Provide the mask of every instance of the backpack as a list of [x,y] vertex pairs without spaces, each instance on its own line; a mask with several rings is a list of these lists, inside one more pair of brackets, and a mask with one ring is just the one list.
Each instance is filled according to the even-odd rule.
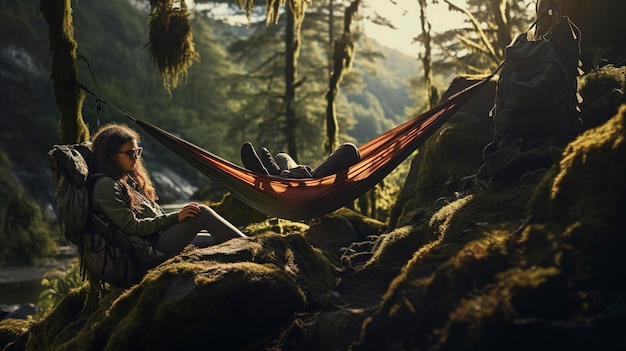
[[520,34],[512,44],[505,49],[505,59],[497,85],[495,104],[492,116],[494,120],[493,130],[495,139],[504,139],[511,140],[517,138],[531,139],[542,138],[560,138],[571,141],[581,131],[580,110],[578,106],[580,97],[577,92],[577,78],[580,74],[580,30],[564,15],[546,35],[533,41],[528,40],[527,33]]
[[485,162],[478,172],[478,178],[488,179],[499,173],[509,172],[517,174],[550,166],[553,161],[553,146],[561,147],[576,137],[580,132],[582,126],[579,105],[581,98],[577,91],[577,77],[581,74],[579,57],[581,32],[567,16],[561,16],[553,28],[545,35],[533,41],[528,39],[528,32],[520,34],[505,50],[505,58],[497,84],[494,108],[490,113],[494,141],[486,146],[483,151],[483,158]]
[[94,164],[95,158],[90,148],[90,142],[70,145],[55,145],[48,153],[48,160],[52,175],[58,204],[58,215],[62,236],[69,242],[77,246],[80,254],[81,267],[84,276],[84,269],[88,268],[102,281],[118,287],[128,287],[140,281],[148,269],[165,261],[166,256],[154,248],[151,243],[143,238],[129,235],[120,230],[103,214],[93,210],[91,196],[94,184],[103,174],[90,171]]

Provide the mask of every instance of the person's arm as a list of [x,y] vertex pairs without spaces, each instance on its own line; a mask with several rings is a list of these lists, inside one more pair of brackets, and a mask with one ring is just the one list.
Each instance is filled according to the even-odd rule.
[[159,232],[176,223],[179,221],[178,212],[173,212],[161,215],[141,217],[141,214],[138,215],[129,208],[129,202],[122,184],[108,177],[102,177],[95,183],[93,191],[93,201],[95,209],[101,211],[105,215],[121,230],[131,235],[142,236],[150,235]]

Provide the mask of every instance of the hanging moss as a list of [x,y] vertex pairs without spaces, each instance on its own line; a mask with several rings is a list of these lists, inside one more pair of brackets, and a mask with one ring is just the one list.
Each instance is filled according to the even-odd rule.
[[81,109],[86,96],[76,83],[78,79],[77,66],[77,43],[74,37],[74,29],[72,17],[72,10],[70,0],[40,0],[40,9],[48,25],[48,34],[52,59],[51,76],[54,87],[56,102],[61,112],[60,129],[60,143],[76,143],[89,140],[89,131],[83,119]]
[[174,7],[173,1],[161,1],[151,0],[152,11],[150,18],[150,25],[149,42],[147,46],[152,56],[154,62],[157,66],[161,74],[164,86],[168,92],[177,87],[181,79],[186,79],[188,70],[194,62],[199,60],[199,54],[195,51],[192,30],[188,12],[184,1],[181,2],[180,7]]
[[266,10],[267,18],[266,22],[267,24],[274,23],[274,24],[278,23],[279,13],[280,8],[284,6],[285,2],[285,0],[269,0],[267,1]]

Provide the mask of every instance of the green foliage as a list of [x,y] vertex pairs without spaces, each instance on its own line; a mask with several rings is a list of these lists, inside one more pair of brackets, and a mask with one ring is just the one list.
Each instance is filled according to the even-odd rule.
[[[159,73],[149,64],[150,57],[143,43],[149,35],[145,22],[146,14],[123,0],[102,1],[79,1],[75,7],[75,23],[81,54],[86,57],[89,65],[82,65],[80,74],[89,87],[109,103],[138,119],[142,119],[174,132],[182,137],[227,159],[238,160],[240,141],[229,139],[224,130],[228,124],[238,119],[239,102],[227,96],[230,84],[227,77],[232,68],[221,45],[212,33],[209,20],[201,16],[192,21],[197,53],[204,59],[189,68],[186,84],[179,86],[169,94],[163,88]],[[211,180],[204,177],[174,154],[148,137],[143,140],[146,147],[145,158],[149,169],[154,170],[164,167],[175,169],[184,178],[194,184],[211,184]],[[98,112],[89,101],[85,106],[85,114],[89,116],[93,131],[98,117],[101,124],[111,121],[133,124],[118,112],[105,106]]]
[[[249,140],[268,147],[274,152],[285,151],[285,142],[279,133],[285,128],[280,118],[284,84],[281,80],[284,63],[272,56],[280,53],[282,45],[281,25],[252,24],[251,28],[230,26],[198,14],[191,21],[195,51],[203,58],[189,67],[187,79],[169,94],[163,89],[162,78],[151,62],[150,52],[145,48],[150,34],[146,23],[149,13],[137,3],[124,0],[97,1],[82,0],[72,3],[78,58],[78,80],[108,102],[133,117],[151,122],[227,159],[239,163],[239,148],[242,143]],[[13,81],[0,85],[1,96],[19,96],[18,100],[26,103],[19,109],[13,107],[14,101],[8,101],[9,121],[24,121],[24,125],[17,122],[8,122],[8,132],[18,135],[21,147],[8,142],[4,146],[13,161],[26,148],[38,148],[27,153],[38,161],[56,140],[57,112],[45,71],[50,64],[45,22],[37,14],[36,0],[29,0],[15,5],[8,3],[5,7],[10,10],[1,14],[0,32],[5,40],[19,35],[18,47],[27,49],[42,70],[41,76],[24,75],[19,81],[28,82],[27,89]],[[344,78],[337,100],[337,109],[341,130],[340,141],[359,143],[368,139],[352,131],[362,114],[364,120],[382,130],[405,119],[404,108],[411,105],[407,77],[415,72],[410,58],[396,61],[397,52],[389,53],[391,63],[380,61],[365,68],[367,59],[375,50],[388,51],[363,40],[355,33],[357,48],[354,69]],[[325,7],[318,6],[303,24],[303,40],[299,60],[299,78],[303,81],[298,90],[297,114],[302,118],[297,131],[301,163],[316,165],[325,157],[324,138],[325,93],[328,86],[326,20]],[[147,167],[152,170],[173,169],[193,186],[200,186],[215,199],[221,198],[222,189],[151,138],[143,139]],[[99,111],[92,96],[88,95],[83,107],[83,115],[91,133],[101,124],[111,121],[132,123],[118,112],[104,105]],[[359,89],[368,92],[363,76],[376,92],[371,95],[382,108],[373,110],[350,101],[359,98]],[[226,52],[223,45],[248,36],[255,45],[239,45],[240,52]],[[36,182],[40,192],[46,192],[47,176],[42,173]],[[164,201],[181,201],[181,197],[158,190]],[[41,162],[33,162],[32,168],[41,169]],[[337,11],[337,25],[341,20],[341,11]],[[272,63],[266,68],[260,68],[266,61]]]
[[65,270],[59,269],[54,269],[45,273],[42,279],[41,284],[43,288],[39,295],[37,306],[38,310],[37,315],[40,318],[47,316],[72,289],[78,288],[88,283],[83,281],[82,277],[80,260],[76,257],[68,266]]
[[58,249],[50,237],[50,219],[46,218],[42,209],[30,196],[21,185],[17,183],[13,177],[11,164],[5,152],[0,151],[0,197],[2,201],[0,205],[0,243],[0,266],[31,263],[40,257],[52,254]]
[[[441,53],[433,57],[433,63],[436,71],[448,71],[453,70],[459,73],[482,74],[489,73],[496,68],[503,58],[504,49],[518,33],[525,32],[534,19],[533,13],[535,0],[497,0],[493,1],[475,0],[468,0],[466,5],[462,5],[458,2],[446,0],[441,0],[450,5],[450,10],[462,13],[467,24],[461,28],[455,28],[433,35],[434,42],[440,46],[443,50],[436,50]],[[477,23],[472,23],[472,18]]]

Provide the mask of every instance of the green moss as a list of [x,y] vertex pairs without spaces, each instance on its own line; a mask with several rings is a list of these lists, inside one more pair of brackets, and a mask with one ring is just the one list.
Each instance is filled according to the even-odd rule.
[[405,226],[396,229],[388,234],[382,236],[373,251],[373,255],[363,267],[364,270],[374,271],[383,276],[387,276],[395,272],[397,274],[404,265],[419,251],[428,246],[428,244],[436,240],[439,236],[430,228],[426,226],[412,227],[414,226]]
[[0,204],[0,243],[0,266],[31,263],[39,258],[56,253],[57,245],[50,237],[52,221],[46,216],[44,211],[39,205],[15,179],[13,175],[13,168],[6,154],[0,150],[0,196],[4,199]]
[[200,350],[238,348],[266,336],[288,321],[296,311],[304,311],[314,305],[318,296],[327,293],[334,283],[334,270],[326,258],[300,235],[263,234],[246,240],[234,240],[229,243],[203,249],[188,249],[179,256],[148,272],[141,283],[125,291],[111,290],[103,297],[97,310],[91,313],[85,311],[88,287],[73,291],[63,299],[57,308],[31,330],[31,349],[43,349],[46,341],[52,340],[56,346],[48,349],[57,350],[89,349],[98,350],[131,350],[139,348]]
[[[501,335],[496,336],[497,331],[510,322],[513,316],[518,316],[522,310],[526,313],[533,311],[543,314],[551,313],[546,310],[539,311],[552,303],[552,307],[564,305],[558,301],[559,296],[556,292],[562,292],[562,289],[555,289],[555,284],[551,284],[553,277],[558,275],[559,271],[554,268],[532,268],[527,270],[513,269],[502,272],[498,277],[498,281],[489,288],[485,292],[461,301],[458,306],[450,313],[449,320],[441,331],[439,343],[445,345],[445,349],[453,349],[457,347],[470,350],[506,348],[511,342]],[[491,339],[485,337],[492,334]]]
[[344,207],[328,215],[331,216],[339,216],[347,219],[353,225],[354,229],[357,234],[358,239],[365,239],[367,236],[379,234],[385,231],[388,227],[384,223],[376,219],[365,216],[348,208]]
[[[626,111],[625,106],[618,115],[602,126],[586,132],[567,147],[560,162],[538,180],[527,178],[514,187],[490,189],[460,198],[445,206],[429,217],[423,216],[418,229],[391,232],[390,238],[396,235],[399,243],[411,243],[414,253],[384,294],[380,312],[370,317],[364,326],[363,349],[389,347],[386,338],[408,349],[459,349],[496,350],[510,347],[512,341],[517,349],[524,349],[530,340],[557,338],[559,343],[571,346],[590,345],[576,330],[607,345],[616,341],[618,328],[584,328],[587,322],[622,308],[626,283],[614,276],[626,268],[626,262],[622,253],[626,250],[626,239],[623,235],[624,189],[624,122]],[[408,249],[391,241],[381,247],[376,259],[379,263],[399,251],[401,257]],[[565,331],[557,321],[566,320],[581,327]],[[417,247],[418,239],[407,239],[412,235],[424,236],[423,243]],[[616,325],[624,325],[621,319]]]
[[276,218],[269,218],[269,219],[247,225],[244,229],[245,233],[252,236],[264,233],[271,232],[281,234],[302,234],[306,232],[310,227],[307,223],[297,222]]
[[28,349],[34,350],[49,349],[50,345],[62,345],[74,338],[87,320],[89,316],[83,314],[83,308],[87,295],[87,287],[85,286],[79,289],[72,290],[66,295],[52,312],[45,318],[31,328],[31,335],[28,344]]
[[580,105],[581,109],[581,118],[583,122],[583,129],[585,130],[596,127],[604,123],[616,114],[620,105],[626,103],[626,97],[623,92],[626,92],[626,67],[621,67],[617,68],[611,65],[608,65],[603,67],[594,69],[580,79],[580,91],[583,101]]
[[57,105],[61,113],[60,128],[60,142],[66,144],[83,142],[89,140],[89,131],[82,117],[82,106],[86,95],[75,82],[79,82],[77,70],[77,43],[74,36],[74,29],[72,17],[71,0],[50,0],[40,2],[41,11],[48,25],[48,34],[52,59],[51,77],[53,81],[56,100]]
[[148,48],[152,56],[154,62],[161,73],[163,80],[163,84],[168,92],[177,87],[181,78],[186,79],[188,70],[194,62],[199,60],[199,55],[195,50],[194,46],[192,28],[190,20],[190,13],[188,12],[184,1],[180,3],[180,8],[175,8],[172,1],[155,1],[151,3],[150,28]]
[[626,168],[619,166],[626,157],[626,106],[623,106],[617,115],[602,126],[589,130],[574,141],[570,143],[564,152],[563,158],[544,179],[533,196],[529,210],[536,215],[538,221],[542,220],[560,223],[568,223],[584,220],[590,221],[601,220],[617,223],[619,217],[618,213],[626,213],[624,201],[626,188],[623,181],[626,177]]
[[414,206],[429,208],[435,200],[441,197],[448,197],[462,190],[462,179],[469,175],[475,174],[482,163],[482,149],[490,142],[492,137],[489,129],[484,127],[483,118],[467,113],[457,113],[435,134],[420,148],[420,152],[416,157],[416,166],[418,167],[417,182],[415,190]]
[[106,312],[106,317],[102,322],[94,323],[91,328],[84,328],[72,344],[77,347],[92,344],[98,345],[106,339],[103,349],[130,350],[142,347],[157,349],[181,348],[188,350],[236,347],[261,337],[286,321],[294,310],[303,309],[304,297],[293,280],[274,266],[257,264],[252,262],[214,263],[207,266],[186,262],[169,265],[146,277],[142,284],[118,298]]
[[29,328],[33,325],[33,322],[28,320],[14,319],[7,319],[0,321],[0,345],[5,345],[7,348],[12,346],[16,349],[18,348],[17,344],[19,343],[18,339],[23,335],[28,332]]
[[216,212],[220,213],[223,217],[236,226],[244,226],[253,223],[257,223],[266,220],[268,216],[250,207],[234,196],[229,193],[224,196],[222,200],[215,208]]

